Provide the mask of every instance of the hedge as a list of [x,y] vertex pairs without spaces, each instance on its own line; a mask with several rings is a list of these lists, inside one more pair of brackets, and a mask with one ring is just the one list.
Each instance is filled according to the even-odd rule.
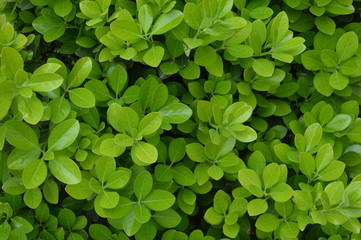
[[324,240],[361,239],[361,119],[359,114],[361,99],[361,0],[112,0],[0,0],[0,240],[42,239],[148,240],[291,239]]

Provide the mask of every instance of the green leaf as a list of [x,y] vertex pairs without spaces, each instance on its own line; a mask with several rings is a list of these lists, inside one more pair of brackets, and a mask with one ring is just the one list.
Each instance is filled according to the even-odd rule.
[[135,218],[138,222],[143,224],[149,221],[151,217],[151,214],[149,210],[144,206],[138,205],[133,209],[133,213]]
[[109,175],[107,179],[105,187],[107,188],[114,189],[119,189],[125,187],[128,183],[130,179],[130,171],[127,169],[119,169],[121,170],[117,170],[109,174]]
[[301,59],[302,63],[306,69],[312,71],[316,71],[321,70],[321,69],[323,66],[321,59],[321,52],[317,50],[311,50],[306,52],[301,55]]
[[338,57],[336,52],[332,50],[328,49],[325,49],[321,51],[321,60],[323,64],[327,67],[334,68],[336,68],[338,63]]
[[54,11],[58,16],[63,17],[64,17],[70,13],[73,8],[73,5],[71,1],[67,0],[57,0],[54,6]]
[[93,192],[89,187],[89,182],[87,179],[83,178],[82,178],[80,182],[76,184],[68,185],[65,187],[65,191],[72,197],[75,199],[80,200],[86,199],[86,198],[90,197]]
[[63,79],[60,75],[53,73],[38,73],[40,74],[35,74],[30,77],[29,81],[26,82],[24,86],[27,86],[31,88],[35,91],[51,91],[59,87],[63,83]]
[[203,17],[202,8],[198,5],[189,2],[189,3],[186,4],[184,8],[184,19],[187,24],[192,28],[196,30],[200,29],[203,24]]
[[147,50],[143,57],[143,61],[147,64],[152,67],[157,67],[160,63],[163,57],[164,53],[164,48],[160,46],[153,46]]
[[237,58],[248,58],[253,56],[253,48],[247,45],[231,45],[233,46],[228,46],[226,47],[226,51],[231,55]]
[[247,211],[250,217],[251,216],[256,216],[266,212],[268,208],[268,204],[266,200],[264,199],[254,199],[249,202],[248,201],[247,207]]
[[59,123],[66,119],[69,114],[70,114],[71,108],[69,101],[66,98],[62,97],[58,97],[53,99],[49,102],[49,106],[51,109],[51,113],[50,120],[54,123]]
[[183,14],[181,11],[177,10],[176,10],[169,11],[171,12],[161,14],[155,22],[151,30],[151,35],[160,35],[165,33],[174,28],[181,23],[181,22],[183,18]]
[[180,103],[173,103],[173,104],[165,106],[158,111],[162,116],[163,117],[163,121],[168,123],[177,124],[182,123],[186,121],[190,118],[192,114],[192,110],[187,105]]
[[330,181],[338,179],[342,174],[345,168],[345,163],[344,163],[340,161],[331,161],[329,165],[319,172],[318,177],[319,180],[324,181]]
[[266,232],[272,232],[278,228],[281,222],[282,221],[272,214],[266,213],[262,215],[256,220],[256,222],[255,226],[260,230]]
[[352,120],[352,119],[349,115],[343,114],[338,114],[326,124],[327,125],[323,128],[325,132],[329,132],[342,131],[346,129],[351,124]]
[[324,16],[320,16],[315,19],[315,23],[318,29],[322,32],[329,35],[333,35],[335,31],[336,27],[336,25],[334,21],[329,17],[322,15]]
[[206,210],[208,211],[205,212],[204,219],[209,223],[213,225],[218,225],[222,223],[223,221],[224,216],[223,216],[215,211],[213,207],[210,208]]
[[300,170],[304,175],[308,177],[308,179],[312,179],[313,176],[312,176],[315,170],[316,164],[314,159],[311,154],[303,152],[301,152],[299,156],[299,166]]
[[138,134],[144,136],[150,135],[154,133],[158,130],[161,125],[162,121],[162,116],[160,113],[156,112],[152,112],[143,117],[139,124],[138,129]]
[[132,21],[124,20],[120,19],[111,23],[110,28],[112,32],[115,35],[120,39],[126,41],[136,40],[142,37],[141,32],[139,25]]
[[279,164],[273,163],[266,165],[263,171],[262,178],[264,184],[263,184],[266,190],[272,187],[278,182],[280,175],[280,169],[278,165]]
[[69,91],[69,97],[72,103],[77,106],[83,108],[91,108],[95,106],[95,97],[94,95],[89,89],[85,88],[76,88]]
[[76,217],[75,213],[71,210],[67,208],[62,208],[64,209],[61,209],[58,215],[58,218],[59,224],[65,228],[71,229],[76,222]]
[[196,181],[195,177],[193,173],[189,168],[185,166],[178,165],[174,167],[173,166],[172,171],[175,182],[183,186],[189,186],[193,185]]
[[294,192],[292,188],[287,184],[283,182],[282,182],[272,187],[269,194],[271,197],[271,198],[277,202],[285,202],[289,200],[293,195]]
[[47,179],[44,184],[43,187],[43,195],[46,201],[53,204],[57,204],[59,200],[59,189],[58,185],[55,181],[51,179]]
[[142,201],[146,206],[152,210],[157,211],[161,211],[165,210],[169,208],[175,203],[175,199],[174,195],[167,191],[163,190],[154,190]]
[[81,1],[79,4],[80,9],[83,14],[87,17],[91,19],[94,19],[98,17],[102,13],[100,8],[97,2],[95,1]]
[[329,199],[330,203],[331,206],[337,204],[342,201],[344,193],[344,184],[340,181],[336,181],[338,182],[333,182],[329,184],[326,186],[324,191],[326,192]]
[[216,165],[213,165],[208,168],[207,173],[211,178],[217,181],[221,179],[223,177],[224,173],[222,169]]
[[44,161],[45,160],[40,159],[30,163],[25,167],[23,171],[22,176],[23,183],[26,189],[33,189],[41,185],[45,180],[47,176],[47,167]]
[[318,151],[315,159],[317,172],[321,171],[322,170],[327,166],[328,166],[331,161],[333,158],[333,149],[331,145],[330,144],[326,144],[321,147],[320,148]]
[[311,124],[306,130],[304,135],[306,143],[306,151],[308,151],[316,147],[321,140],[322,136],[322,126],[318,123],[313,123],[315,124]]
[[112,234],[111,230],[107,227],[101,224],[91,224],[89,228],[89,235],[95,240],[106,240],[104,239],[111,240],[112,238]]
[[153,186],[153,179],[151,174],[147,171],[141,171],[137,176],[134,181],[134,185],[133,186],[136,197],[140,200],[144,199],[151,191]]
[[238,102],[231,104],[225,111],[223,115],[223,123],[227,123],[231,125],[232,124],[243,123],[249,119],[252,114],[252,107],[246,103],[244,102]]
[[301,210],[306,211],[312,208],[314,203],[313,202],[313,198],[310,192],[306,191],[304,191],[296,190],[294,193],[294,198],[296,206]]
[[332,93],[334,89],[331,86],[329,82],[329,81],[331,74],[328,73],[324,71],[320,71],[315,75],[313,83],[317,91],[326,96],[330,96]]
[[25,194],[24,195],[24,201],[26,205],[30,208],[35,209],[40,205],[42,198],[42,194],[40,189],[38,188],[33,188],[35,189],[30,189],[26,190]]
[[259,177],[255,171],[251,169],[241,169],[238,173],[238,179],[242,186],[252,193],[256,196],[258,197],[262,197],[263,196],[262,185],[261,181]]
[[105,183],[106,180],[110,174],[116,170],[116,166],[115,159],[111,157],[102,156],[96,161],[95,168],[95,172],[96,176],[101,183]]
[[62,36],[65,32],[66,28],[66,26],[61,18],[56,15],[50,8],[43,8],[41,12],[41,16],[35,19],[32,23],[32,25],[36,31],[37,31],[43,35],[46,42],[51,42],[57,39]]
[[138,20],[141,26],[144,33],[148,33],[149,30],[153,22],[153,11],[151,7],[147,4],[145,4],[139,9],[138,16]]
[[102,208],[110,209],[116,207],[119,201],[120,196],[119,195],[117,192],[112,192],[104,191],[99,195],[98,195],[100,198],[99,203]]
[[48,151],[55,151],[64,149],[71,145],[74,142],[78,135],[80,128],[80,126],[78,120],[73,119],[69,119],[57,125],[50,133],[48,140]]
[[163,227],[168,228],[173,228],[177,226],[181,221],[181,217],[175,210],[171,209],[169,209],[162,211],[158,211],[153,214],[152,217],[155,221]]
[[77,87],[81,85],[88,76],[90,73],[92,69],[92,62],[90,58],[89,57],[85,57],[78,60],[69,74],[67,79],[68,87],[71,88]]
[[14,80],[17,71],[24,68],[24,62],[22,57],[19,53],[18,51],[13,48],[9,47],[4,47],[2,48],[1,57],[1,69],[5,75],[6,76],[11,80]]
[[10,224],[6,221],[5,221],[1,224],[0,225],[0,237],[1,235],[0,239],[2,240],[6,240],[9,239],[10,234],[11,230],[11,228]]
[[211,66],[216,61],[217,55],[216,50],[210,46],[203,46],[205,47],[200,47],[196,49],[195,55],[194,59],[195,63],[201,66]]
[[[19,216],[14,216],[16,217],[11,218],[11,224],[13,229],[15,229],[15,228],[22,232],[22,233],[27,234],[29,233],[34,229],[31,223],[29,223],[29,221],[24,218]],[[11,236],[10,239],[12,239]]]
[[270,77],[273,75],[274,69],[275,68],[274,63],[266,59],[260,58],[262,59],[253,59],[252,69],[259,75],[263,77]]
[[126,148],[124,146],[120,146],[115,142],[115,138],[108,138],[104,140],[103,140],[100,146],[99,150],[101,154],[110,157],[117,157],[123,154]]
[[25,192],[26,189],[24,188],[23,183],[21,178],[13,177],[12,178],[8,178],[7,180],[3,182],[2,188],[4,191],[6,193],[14,195],[19,195]]
[[33,94],[31,98],[24,98],[22,97],[19,99],[18,106],[19,111],[23,114],[23,119],[27,122],[31,124],[36,124],[42,119],[44,111],[44,108],[42,102]]
[[[113,112],[110,112],[111,108],[109,108],[108,113],[108,120],[110,116],[111,117],[114,118],[115,123],[113,124],[111,123],[112,125],[117,131],[122,132],[126,132],[131,133],[133,129],[138,127],[139,122],[139,118],[137,113],[131,108],[127,107],[122,107],[122,108],[118,106],[119,108]],[[112,106],[116,107],[116,104]]]
[[9,112],[9,110],[11,106],[12,101],[15,96],[15,85],[13,81],[9,80],[2,80],[4,81],[0,81],[0,100],[2,108],[1,106],[0,110],[0,120],[2,120]]
[[331,87],[337,90],[341,90],[347,87],[347,86],[349,82],[349,78],[340,73],[337,69],[336,71],[332,73],[329,79],[329,83]]
[[6,121],[5,125],[7,129],[6,134],[6,139],[10,144],[19,149],[31,151],[32,150],[39,149],[38,137],[32,128],[30,127],[25,123],[21,121],[11,120],[7,120],[9,121]]
[[185,138],[176,138],[171,141],[169,145],[169,149],[168,153],[170,161],[173,163],[180,161],[183,159],[186,153],[186,143],[184,139]]
[[121,65],[116,65],[111,71],[111,72],[108,77],[109,77],[109,84],[113,91],[117,94],[118,94],[123,91],[128,81],[128,75],[126,69]]
[[76,184],[80,183],[81,179],[81,174],[80,170],[78,166],[73,160],[68,157],[60,155],[56,155],[54,159],[50,160],[48,166],[51,172],[59,181],[64,183],[67,184]]
[[336,47],[336,54],[337,52],[339,58],[339,62],[341,62],[350,58],[355,54],[358,48],[359,43],[358,38],[355,32],[348,32],[344,34],[338,39]]
[[128,147],[133,145],[134,143],[134,139],[131,137],[125,134],[124,134],[118,133],[120,134],[115,135],[114,140],[116,144],[122,147]]
[[158,152],[156,148],[152,144],[141,141],[137,142],[135,142],[131,150],[131,156],[133,160],[133,161],[137,162],[139,161],[143,164],[148,165],[156,162],[156,161],[158,157]]

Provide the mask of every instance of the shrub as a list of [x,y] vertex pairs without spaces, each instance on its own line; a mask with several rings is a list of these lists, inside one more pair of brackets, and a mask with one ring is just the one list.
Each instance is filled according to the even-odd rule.
[[42,239],[51,240],[72,239],[201,240],[228,239],[361,239],[361,121],[359,113],[361,98],[361,44],[360,1],[346,0],[187,0],[183,1],[159,0],[0,0],[0,50],[1,54],[0,91],[0,239]]

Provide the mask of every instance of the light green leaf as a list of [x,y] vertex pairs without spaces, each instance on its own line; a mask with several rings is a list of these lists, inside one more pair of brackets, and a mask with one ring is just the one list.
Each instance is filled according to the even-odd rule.
[[169,209],[162,211],[158,211],[153,214],[152,217],[155,221],[163,227],[168,228],[173,228],[177,226],[181,221],[181,216],[174,210],[170,208],[171,209]]
[[58,97],[53,99],[49,102],[49,106],[51,109],[51,113],[50,120],[54,123],[59,123],[66,119],[69,114],[70,114],[71,108],[69,101],[66,98],[62,97]]
[[318,177],[319,180],[324,181],[330,181],[338,179],[342,174],[345,168],[345,163],[344,163],[340,161],[331,161],[329,165],[319,172]]
[[342,131],[346,129],[351,123],[352,122],[352,118],[349,115],[345,114],[339,114],[329,121],[323,129],[325,132],[329,132]]
[[86,198],[90,197],[93,192],[89,187],[89,182],[87,179],[83,178],[82,178],[80,182],[76,184],[68,185],[65,187],[65,191],[72,197],[75,199],[80,200],[86,199]]
[[98,195],[100,198],[99,203],[102,208],[110,209],[116,207],[119,201],[120,196],[119,195],[117,192],[112,192],[104,191],[99,195]]
[[130,179],[130,174],[131,174],[130,170],[123,168],[125,169],[120,169],[110,173],[107,179],[105,187],[107,188],[114,189],[118,189],[122,188],[127,185]]
[[329,35],[333,35],[335,31],[336,27],[336,26],[335,22],[329,17],[324,15],[322,16],[320,16],[315,19],[315,23],[318,29],[322,32]]
[[250,217],[251,216],[256,216],[266,212],[268,208],[268,204],[266,200],[264,199],[254,199],[249,202],[248,201],[247,207],[247,211]]
[[31,88],[35,91],[51,91],[59,87],[63,82],[63,78],[59,75],[55,73],[38,73],[40,74],[35,74],[30,77],[30,79],[22,86],[27,86]]
[[313,83],[317,91],[326,96],[330,96],[332,93],[334,89],[331,86],[329,82],[329,81],[331,74],[324,71],[320,71],[315,75]]
[[136,196],[139,200],[141,200],[147,196],[150,192],[152,190],[153,184],[153,179],[151,174],[147,171],[143,171],[139,173],[135,179],[133,186],[134,192]]
[[252,69],[259,75],[263,77],[270,77],[273,75],[274,69],[275,68],[274,63],[266,59],[260,58],[262,59],[253,59]]
[[175,199],[174,195],[167,191],[163,190],[154,190],[142,201],[146,206],[152,210],[157,211],[161,211],[165,210],[169,208],[175,203]]
[[101,144],[99,149],[100,153],[106,156],[111,157],[117,157],[123,154],[126,148],[121,146],[115,142],[115,138],[108,138],[104,140],[103,140]]
[[137,24],[133,21],[131,21],[119,19],[111,23],[110,28],[112,32],[115,35],[120,39],[126,41],[136,40],[142,37],[141,32],[139,25],[140,24]]
[[308,151],[312,149],[317,146],[317,144],[321,141],[322,135],[322,126],[318,123],[313,123],[315,124],[311,124],[306,130],[304,135],[306,143],[306,151]]
[[58,16],[63,17],[64,17],[70,13],[73,8],[73,5],[71,1],[67,0],[57,0],[54,6],[54,11]]
[[69,91],[69,97],[72,103],[77,106],[83,108],[91,108],[95,106],[95,97],[94,95],[89,89],[85,88],[76,88]]
[[184,122],[190,118],[192,114],[192,110],[187,105],[180,103],[173,103],[175,104],[168,105],[164,107],[158,111],[162,116],[164,122],[175,124],[183,123]]
[[347,87],[347,86],[349,82],[349,78],[345,76],[337,70],[336,71],[332,73],[329,79],[329,83],[331,87],[337,90],[341,90]]
[[155,22],[151,30],[151,35],[160,35],[165,33],[174,28],[181,23],[181,22],[183,18],[183,14],[181,11],[177,10],[171,10],[170,12],[161,14]]
[[142,163],[147,165],[156,162],[156,161],[158,157],[158,152],[156,148],[152,144],[141,141],[137,142],[135,142],[131,150],[131,156],[134,162],[135,161],[139,161]]
[[249,119],[252,114],[252,107],[246,103],[244,102],[238,102],[231,104],[225,111],[223,115],[223,123],[227,123],[231,125],[232,124],[243,123]]
[[105,182],[110,174],[115,171],[116,167],[115,158],[103,156],[98,159],[97,160],[95,164],[95,172],[96,176],[98,179],[102,184],[105,183]]
[[186,143],[184,139],[185,138],[176,138],[171,141],[169,145],[169,149],[168,153],[170,161],[173,163],[180,161],[183,159],[186,153]]
[[285,202],[289,200],[293,195],[294,192],[292,188],[287,184],[283,182],[282,182],[272,187],[269,194],[271,197],[271,198],[277,202]]
[[119,94],[124,89],[127,84],[128,80],[128,75],[126,69],[121,65],[116,65],[111,71],[109,78],[109,84],[110,86],[116,94]]
[[11,80],[14,80],[17,71],[24,68],[24,63],[23,59],[18,51],[13,48],[4,46],[2,49],[1,56],[1,69],[5,75],[6,76]]
[[271,214],[267,213],[266,213],[262,215],[256,220],[256,222],[255,226],[260,230],[266,232],[272,232],[278,228],[282,220]]
[[151,214],[149,210],[145,206],[137,205],[133,210],[133,212],[135,219],[139,222],[143,224],[149,221],[151,217]]
[[355,32],[348,32],[344,34],[338,39],[336,47],[336,53],[338,54],[339,58],[339,62],[341,62],[350,58],[355,54],[358,48],[359,43],[358,38]]
[[78,166],[73,160],[68,157],[60,155],[56,155],[54,159],[50,160],[48,166],[51,172],[59,181],[64,183],[67,184],[77,184],[81,182],[81,174],[80,170]]
[[273,163],[266,165],[263,171],[262,178],[265,189],[268,189],[272,187],[278,182],[280,175],[280,169],[278,165],[279,164]]
[[50,133],[48,140],[48,151],[55,151],[64,149],[71,145],[74,142],[78,135],[80,129],[80,125],[78,121],[78,120],[73,119],[69,119],[57,125]]
[[195,177],[193,173],[188,167],[180,165],[178,165],[174,167],[173,166],[172,171],[175,182],[183,186],[189,186],[193,185],[196,181]]
[[164,53],[164,48],[160,46],[153,46],[147,50],[143,57],[143,61],[147,64],[152,67],[157,67],[160,63],[163,57]]
[[31,124],[36,124],[41,120],[43,116],[44,108],[42,102],[37,98],[35,94],[33,94],[31,98],[27,98],[21,97],[18,102],[18,107],[19,111],[23,114],[23,119],[27,122]]
[[26,190],[25,195],[24,193],[24,198],[23,198],[25,203],[29,208],[36,209],[40,204],[42,200],[42,194],[40,189],[38,188],[33,188],[35,189],[30,189]]
[[25,123],[21,121],[11,120],[7,120],[9,121],[6,121],[5,125],[7,129],[6,134],[6,139],[10,144],[19,149],[31,151],[32,150],[39,149],[38,137],[32,128],[30,127]]
[[47,167],[44,161],[45,160],[40,159],[30,163],[25,167],[23,171],[22,176],[23,183],[26,189],[33,189],[41,185],[45,180],[47,176]]
[[262,197],[263,193],[263,191],[261,191],[262,187],[262,185],[261,181],[259,177],[255,171],[251,169],[241,169],[238,173],[238,179],[242,186],[254,194],[258,197]]
[[160,113],[156,112],[151,112],[142,118],[139,124],[138,129],[138,134],[144,136],[150,135],[154,133],[158,130],[161,125],[162,121],[162,116]]

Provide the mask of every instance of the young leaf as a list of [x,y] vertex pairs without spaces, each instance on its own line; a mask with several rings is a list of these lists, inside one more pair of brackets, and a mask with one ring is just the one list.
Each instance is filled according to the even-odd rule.
[[79,168],[77,164],[71,159],[65,156],[60,155],[56,155],[54,159],[50,160],[48,165],[51,172],[58,180],[66,184],[76,184],[80,183],[81,179],[81,173]]
[[72,103],[77,106],[83,108],[91,108],[95,106],[95,97],[94,95],[89,89],[85,88],[77,88],[69,91],[69,97]]
[[74,142],[78,135],[80,128],[80,126],[78,120],[73,119],[69,119],[57,125],[51,132],[48,139],[48,151],[55,151],[64,149],[71,145]]
[[5,123],[6,129],[7,127],[6,136],[6,140],[12,145],[19,149],[31,151],[39,148],[38,137],[32,128],[30,127],[25,123],[20,121],[13,120],[9,120]]
[[45,180],[47,176],[47,167],[44,161],[45,160],[40,159],[30,163],[25,167],[23,171],[22,176],[23,183],[26,189],[33,189],[41,185]]
[[152,210],[157,211],[161,211],[165,210],[169,208],[175,203],[175,199],[174,195],[167,191],[163,190],[154,190],[142,201],[144,204]]
[[165,33],[179,25],[183,18],[183,14],[181,11],[177,10],[176,10],[169,11],[171,12],[161,14],[155,22],[151,30],[151,35],[160,35]]
[[155,163],[158,157],[158,152],[156,148],[152,144],[141,141],[137,142],[135,142],[131,150],[131,156],[134,162],[140,161],[142,164],[146,164],[146,165],[150,164]]
[[341,62],[350,58],[355,54],[358,48],[359,43],[358,38],[355,32],[348,32],[344,34],[338,39],[336,47],[336,54],[337,52],[339,58],[339,62]]

